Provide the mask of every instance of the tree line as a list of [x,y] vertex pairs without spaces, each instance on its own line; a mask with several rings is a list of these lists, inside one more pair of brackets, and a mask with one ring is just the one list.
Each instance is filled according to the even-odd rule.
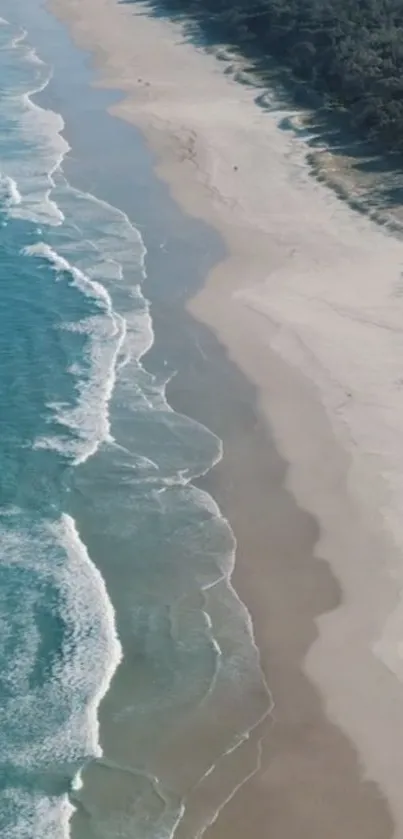
[[307,82],[310,88],[329,98],[333,105],[347,113],[351,124],[359,133],[393,151],[403,152],[403,0],[162,0],[161,5],[196,20],[204,27],[213,28],[248,57],[252,55],[260,59],[266,56],[274,57],[284,66],[290,69],[295,77]]

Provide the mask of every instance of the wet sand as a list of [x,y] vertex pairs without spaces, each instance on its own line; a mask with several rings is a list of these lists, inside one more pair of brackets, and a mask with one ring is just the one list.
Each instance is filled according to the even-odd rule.
[[[234,585],[251,612],[263,668],[274,699],[274,710],[236,754],[236,760],[219,779],[213,776],[199,787],[177,836],[194,836],[198,810],[229,799],[205,835],[219,837],[269,834],[274,837],[403,837],[403,752],[397,734],[403,725],[403,692],[401,682],[399,593],[403,569],[398,512],[403,481],[399,450],[402,409],[400,389],[400,267],[403,262],[403,245],[355,214],[310,178],[300,141],[280,131],[274,103],[269,115],[255,106],[256,90],[236,84],[217,59],[186,43],[179,27],[148,17],[146,7],[115,4],[114,0],[56,0],[52,7],[70,23],[78,43],[96,54],[102,84],[129,94],[113,111],[142,128],[157,156],[156,168],[185,210],[217,227],[226,242],[229,257],[212,272],[204,288],[188,306],[191,313],[215,332],[224,348],[220,353],[203,339],[194,358],[173,382],[168,395],[173,404],[204,422],[224,440],[224,459],[204,481],[232,523],[238,542]],[[227,371],[233,361],[251,383],[245,391]],[[233,793],[239,779],[252,776]]]
[[[220,506],[234,524],[238,541],[234,585],[252,612],[255,634],[267,680],[272,691],[275,705],[272,713],[257,730],[237,760],[242,760],[245,774],[254,753],[260,752],[261,769],[239,789],[205,835],[213,838],[269,835],[278,838],[317,837],[388,837],[393,835],[393,824],[387,804],[378,788],[366,779],[355,748],[326,715],[322,698],[302,669],[304,658],[318,634],[316,618],[325,611],[336,609],[342,601],[342,591],[327,563],[314,554],[320,531],[314,517],[298,507],[287,487],[288,465],[279,455],[256,399],[256,391],[242,381],[223,351],[218,352],[214,342],[197,330],[197,342],[201,350],[174,381],[168,394],[175,407],[195,415],[224,438],[224,460],[200,483],[219,500]],[[266,360],[268,374],[273,377],[272,399],[280,387],[288,410],[302,412],[306,398],[290,370],[275,357]],[[335,480],[342,480],[344,464],[329,440],[325,440],[329,472]],[[192,835],[185,824],[178,836],[184,839]],[[214,778],[205,796],[216,792]],[[339,677],[345,679],[347,675],[339,670]]]

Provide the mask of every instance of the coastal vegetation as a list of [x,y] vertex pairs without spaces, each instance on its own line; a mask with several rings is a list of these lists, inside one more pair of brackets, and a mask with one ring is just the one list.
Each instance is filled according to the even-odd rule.
[[307,82],[310,89],[319,93],[323,99],[346,114],[351,125],[359,134],[393,152],[403,152],[403,0],[161,0],[160,5],[167,11],[184,14],[208,32],[215,31],[249,58],[253,56],[260,64],[265,57],[274,58],[292,73],[293,77]]

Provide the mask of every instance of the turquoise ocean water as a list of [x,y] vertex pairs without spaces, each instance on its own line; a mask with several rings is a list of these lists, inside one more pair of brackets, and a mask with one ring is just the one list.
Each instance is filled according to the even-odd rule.
[[[227,690],[242,703],[244,681],[260,679],[259,663],[248,614],[229,584],[235,548],[233,533],[212,499],[190,483],[221,457],[221,441],[202,425],[171,410],[164,393],[169,374],[162,358],[152,374],[142,362],[154,339],[152,315],[147,297],[147,238],[121,209],[82,185],[69,183],[64,170],[69,123],[57,111],[39,104],[56,71],[42,47],[50,33],[57,62],[54,23],[36,0],[2,0],[0,30],[0,567],[0,834],[8,839],[56,839],[69,836],[76,818],[78,835],[155,837],[170,836],[187,806],[181,796],[160,792],[166,806],[156,809],[149,787],[156,789],[160,746],[181,720]],[[95,804],[87,811],[84,829],[74,813],[86,767],[102,766],[103,752],[117,766],[130,767],[136,792],[123,825],[119,805],[105,812]],[[217,746],[218,753],[235,748],[258,718],[247,719],[235,712],[236,725]],[[99,724],[100,702],[109,696],[114,729]],[[81,172],[91,172],[90,161],[81,156]],[[212,613],[222,615],[215,628]],[[74,92],[74,64],[69,82]],[[63,85],[59,89],[63,114]]]

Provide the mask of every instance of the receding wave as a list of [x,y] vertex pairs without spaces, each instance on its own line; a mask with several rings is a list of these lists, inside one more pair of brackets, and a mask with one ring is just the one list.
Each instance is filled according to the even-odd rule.
[[[60,225],[63,221],[63,213],[51,196],[51,191],[54,185],[53,175],[60,167],[69,145],[62,135],[64,122],[60,114],[37,106],[31,97],[47,88],[52,73],[32,47],[26,43],[27,31],[21,30],[2,45],[2,59],[3,73],[7,79],[7,69],[12,70],[13,86],[0,97],[0,117],[2,125],[2,134],[0,138],[0,150],[3,176],[14,185],[14,198],[19,193],[24,200],[8,202],[9,216],[48,225]],[[18,135],[18,142],[10,145],[9,132]],[[17,65],[19,72],[17,78],[14,71]],[[26,150],[21,155],[21,147]]]
[[8,176],[0,176],[0,199],[8,208],[17,206],[21,204],[22,198],[15,180]]
[[86,295],[93,297],[110,315],[113,311],[112,303],[110,296],[103,285],[95,280],[92,280],[79,269],[70,264],[66,259],[44,242],[39,242],[35,244],[24,248],[24,254],[47,260],[52,266],[56,272],[66,274],[70,276],[70,281]]
[[[76,387],[77,397],[76,404],[70,406],[63,403],[49,403],[55,422],[76,433],[76,441],[68,440],[63,452],[73,455],[75,464],[81,463],[94,454],[101,443],[112,439],[110,430],[109,413],[109,402],[114,389],[118,360],[126,335],[126,323],[124,318],[114,311],[109,293],[98,281],[87,276],[83,271],[73,266],[47,244],[41,242],[24,248],[25,255],[45,260],[50,263],[56,274],[64,277],[83,294],[94,301],[104,315],[96,315],[74,323],[64,325],[65,329],[77,330],[88,335],[88,345],[83,366],[75,368],[72,372],[76,379]],[[36,441],[35,446],[39,448],[53,448],[61,452],[64,442],[60,437],[47,436]]]
[[26,792],[20,786],[16,787],[8,786],[2,793],[0,824],[2,828],[3,835],[10,839],[32,839],[37,837],[41,839],[67,839],[70,835],[70,822],[74,809],[70,802],[67,794],[45,797],[40,790]]
[[[141,515],[152,530],[155,521],[165,536],[164,545],[151,544],[150,559],[160,570],[152,602],[130,602],[130,623],[144,624],[151,642],[158,645],[160,626],[169,627],[167,648],[180,663],[181,672],[172,679],[169,701],[182,691],[201,709],[208,706],[216,689],[223,693],[261,675],[250,617],[231,586],[235,547],[233,533],[211,497],[191,486],[192,479],[208,471],[222,456],[222,441],[202,425],[174,412],[166,399],[166,386],[172,371],[154,376],[141,363],[154,338],[149,304],[143,293],[146,250],[140,232],[125,214],[106,202],[72,187],[63,176],[62,163],[69,146],[62,135],[64,124],[62,116],[33,104],[31,96],[47,85],[51,72],[27,43],[26,33],[20,32],[7,40],[4,53],[8,62],[20,61],[21,73],[14,90],[0,101],[0,120],[13,128],[20,144],[13,148],[0,137],[2,206],[11,226],[15,220],[32,223],[19,258],[42,272],[51,285],[62,283],[71,290],[71,307],[58,323],[59,334],[68,335],[81,351],[62,359],[73,386],[66,397],[48,399],[45,420],[31,444],[35,457],[69,461],[76,482],[89,480],[92,505],[91,467],[98,476],[94,508],[101,504],[102,486],[106,486],[105,519],[112,529],[117,527],[111,512],[111,479],[103,460],[117,471],[114,493],[119,499],[120,533],[127,533],[130,546],[136,542]],[[8,739],[2,751],[4,769],[10,776],[4,835],[27,837],[67,836],[72,800],[79,791],[83,765],[100,755],[97,709],[122,654],[115,627],[114,615],[103,578],[93,564],[72,517],[62,513],[51,520],[30,521],[15,508],[12,516],[0,518],[2,543],[7,560],[0,568],[4,651],[4,679],[13,697],[0,713]],[[256,722],[242,715],[238,732],[217,756],[209,771],[246,738]],[[171,836],[184,811],[184,801],[171,801],[166,793],[169,815],[164,835]],[[112,395],[119,389],[122,437],[111,423]],[[164,785],[150,773],[144,777],[154,799],[164,800]],[[174,588],[175,582],[197,598],[197,608],[180,607],[181,596]],[[161,708],[165,697],[143,695],[144,715]],[[203,661],[194,663],[200,683],[189,684],[189,664],[194,644]],[[18,614],[11,658],[7,646],[11,607]],[[167,549],[179,576],[175,577],[163,563]],[[221,610],[228,623],[220,627],[216,614]],[[95,764],[94,772],[104,772],[107,761]],[[155,829],[146,813],[147,836]],[[138,509],[128,489],[137,493]],[[161,561],[154,556],[154,548],[163,554]],[[171,585],[171,603],[164,598]],[[32,795],[22,791],[27,786],[34,790]]]
[[[101,575],[91,561],[71,517],[64,514],[56,521],[33,520],[23,511],[14,510],[12,517],[0,515],[0,536],[3,554],[0,570],[0,657],[2,676],[2,698],[0,717],[2,734],[0,763],[9,780],[7,795],[2,797],[0,820],[3,836],[51,836],[51,828],[60,830],[60,818],[67,824],[71,811],[66,800],[57,798],[64,789],[66,793],[76,773],[86,760],[100,754],[97,715],[97,707],[108,686],[121,654],[115,628],[113,611]],[[33,774],[38,797],[23,791]]]

